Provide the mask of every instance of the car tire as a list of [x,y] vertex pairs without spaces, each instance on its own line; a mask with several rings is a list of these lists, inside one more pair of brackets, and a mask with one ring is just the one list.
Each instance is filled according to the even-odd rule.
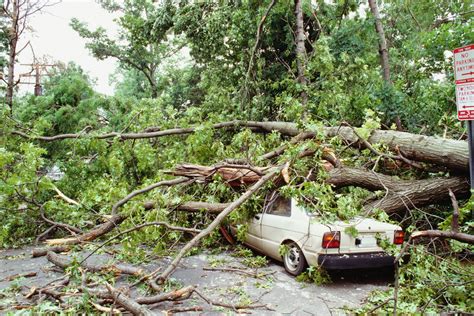
[[288,246],[286,251],[283,256],[283,261],[285,269],[290,275],[296,276],[302,273],[307,267],[307,263],[303,253],[298,245],[294,242],[290,242],[284,245]]

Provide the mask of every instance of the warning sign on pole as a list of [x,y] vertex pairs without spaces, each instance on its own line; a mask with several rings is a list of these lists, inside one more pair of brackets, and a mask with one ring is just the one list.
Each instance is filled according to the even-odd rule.
[[456,93],[457,115],[459,120],[474,120],[474,44],[472,44],[464,47],[458,48],[453,51],[454,55],[454,66],[456,85]]

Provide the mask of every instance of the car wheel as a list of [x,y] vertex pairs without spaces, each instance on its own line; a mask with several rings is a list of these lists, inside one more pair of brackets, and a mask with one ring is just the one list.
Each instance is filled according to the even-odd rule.
[[293,242],[289,242],[291,243],[286,244],[287,250],[283,256],[283,261],[285,269],[289,274],[296,276],[302,273],[305,269],[307,265],[306,260],[303,253],[297,244]]

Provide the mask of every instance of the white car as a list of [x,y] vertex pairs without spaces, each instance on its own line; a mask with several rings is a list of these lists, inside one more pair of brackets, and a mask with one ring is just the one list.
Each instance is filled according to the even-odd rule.
[[[318,222],[318,218],[297,204],[297,200],[284,198],[277,195],[267,202],[262,213],[255,215],[253,219],[248,222],[248,229],[244,243],[250,247],[270,257],[283,262],[287,272],[293,275],[297,275],[303,272],[308,264],[312,266],[322,266],[327,269],[375,268],[389,266],[393,266],[394,257],[389,255],[378,245],[378,241],[383,238],[397,245],[402,245],[404,238],[404,233],[399,226],[365,218],[356,219],[348,223],[340,222],[325,224]],[[349,226],[356,228],[357,235],[346,233]],[[232,227],[232,232],[236,234],[236,228]]]

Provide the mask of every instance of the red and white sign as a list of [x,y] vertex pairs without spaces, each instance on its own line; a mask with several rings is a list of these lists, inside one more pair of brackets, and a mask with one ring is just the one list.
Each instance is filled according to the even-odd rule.
[[458,48],[453,51],[454,55],[454,66],[456,85],[456,99],[458,118],[460,120],[474,120],[474,44],[472,44],[464,47]]

